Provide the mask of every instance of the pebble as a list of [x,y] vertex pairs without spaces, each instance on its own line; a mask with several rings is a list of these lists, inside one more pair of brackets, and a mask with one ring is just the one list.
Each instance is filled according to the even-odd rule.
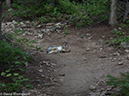
[[105,36],[102,36],[102,38],[105,38]]
[[90,39],[93,37],[91,36],[89,37],[87,38]]
[[40,68],[39,72],[43,72],[42,68],[41,70]]
[[112,60],[114,58],[110,57],[109,60]]
[[116,52],[118,53],[113,53],[113,56],[120,56],[120,53]]
[[89,36],[92,35],[88,33],[85,35]]
[[87,48],[86,51],[90,51],[90,48]]
[[123,62],[118,62],[118,65],[123,65]]
[[89,89],[91,90],[95,90],[96,88],[96,86],[92,85],[90,85]]
[[103,43],[104,40],[103,39],[99,39],[98,41],[99,43]]
[[126,51],[124,52],[129,53],[129,50],[127,49],[124,50]]
[[104,50],[102,49],[104,48],[100,48],[100,51]]

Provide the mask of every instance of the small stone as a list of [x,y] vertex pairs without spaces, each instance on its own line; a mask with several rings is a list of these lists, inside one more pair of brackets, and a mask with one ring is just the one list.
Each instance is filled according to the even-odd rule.
[[40,68],[39,72],[43,72],[42,68],[41,70]]
[[40,25],[36,26],[39,28],[42,26]]
[[115,27],[114,30],[114,31],[118,31]]
[[118,53],[113,53],[113,56],[120,56],[120,53],[116,52]]
[[118,59],[116,58],[112,58],[116,61]]
[[56,64],[55,63],[51,63],[52,66],[56,66]]
[[117,29],[121,30],[123,28],[120,27]]
[[118,65],[123,65],[123,62],[118,62]]
[[98,41],[99,43],[103,43],[104,40],[103,39],[99,39]]
[[87,38],[89,39],[89,40],[93,37],[91,36]]
[[19,23],[22,25],[25,23],[21,22]]
[[53,81],[55,82],[59,81],[58,80],[54,78]]
[[29,21],[24,22],[27,23],[27,24],[31,22]]
[[127,49],[124,51],[127,53],[129,53],[129,50]]
[[55,26],[60,26],[61,25],[60,21],[59,23],[56,23]]
[[102,38],[105,38],[105,36],[102,36]]
[[104,48],[100,48],[100,51],[104,50],[102,49]]
[[25,66],[27,67],[29,65],[28,62],[25,62]]
[[43,74],[40,76],[45,77]]
[[112,60],[114,58],[110,57],[109,60]]
[[40,39],[44,38],[43,37],[43,34],[38,34],[37,38]]
[[87,48],[86,51],[89,51],[90,49],[91,48]]
[[111,60],[111,62],[114,62],[116,60]]
[[57,29],[55,30],[59,33],[62,31]]
[[65,73],[60,73],[59,76],[65,76]]
[[50,26],[54,25],[54,23],[47,23],[46,26]]
[[92,35],[88,33],[85,35],[89,36]]
[[96,88],[96,86],[92,85],[91,84],[89,89],[91,90],[95,90]]

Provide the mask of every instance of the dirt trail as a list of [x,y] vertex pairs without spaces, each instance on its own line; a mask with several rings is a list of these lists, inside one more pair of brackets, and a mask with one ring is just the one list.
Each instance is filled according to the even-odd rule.
[[[44,51],[39,53],[41,57],[36,57],[41,59],[43,62],[45,57],[49,62],[52,62],[56,64],[56,67],[52,70],[54,70],[54,77],[58,80],[54,82],[57,84],[56,85],[52,87],[52,93],[51,91],[52,96],[88,96],[89,92],[89,86],[94,83],[96,83],[104,78],[109,74],[113,75],[114,76],[119,76],[120,71],[121,73],[127,72],[129,67],[128,66],[129,61],[127,59],[127,53],[124,54],[124,52],[120,50],[117,50],[112,47],[108,47],[105,43],[107,39],[108,41],[110,37],[110,31],[111,29],[106,26],[100,26],[98,27],[89,29],[87,28],[83,28],[80,30],[78,30],[74,28],[69,28],[69,34],[67,34],[64,38],[64,33],[57,34],[59,33],[54,32],[49,35],[44,35],[42,39],[37,39],[35,40],[39,43],[33,45],[36,46],[41,47]],[[68,41],[68,45],[71,50],[72,51],[68,53],[48,54],[46,53],[46,49],[50,46],[58,46],[62,45],[64,41]],[[24,36],[27,38],[31,40],[35,37],[33,36]],[[121,66],[117,63],[122,62]],[[80,37],[82,36],[83,38]]]
[[[91,29],[88,33],[92,34],[89,36],[85,35],[85,30],[88,30],[85,28],[78,30],[73,28],[69,29],[70,34],[69,34],[64,37],[64,35],[63,34],[53,33],[52,32],[50,36],[46,35],[45,35],[43,39],[37,39],[38,43],[34,46],[42,47],[41,48],[45,51],[40,54],[43,56],[51,62],[55,63],[56,65],[54,75],[57,80],[56,85],[53,89],[53,96],[87,96],[89,92],[89,86],[94,83],[95,83],[100,80],[108,74],[115,75],[113,76],[118,76],[120,72],[127,72],[128,68],[128,62],[129,62],[126,58],[126,54],[122,55],[118,50],[113,49],[113,47],[107,47],[105,43],[105,42],[107,38],[109,39],[110,30],[108,27],[102,26],[102,27]],[[72,52],[68,53],[48,54],[46,53],[46,49],[50,46],[57,46],[62,45],[64,41],[68,41],[68,45]],[[100,39],[105,40],[99,44],[98,40]],[[118,64],[122,59],[123,65],[118,65]],[[80,38],[81,33],[82,35],[83,33],[84,37],[85,38]],[[93,38],[89,39],[88,39],[91,35],[92,37]],[[80,31],[80,34],[76,33]],[[102,36],[106,36],[103,39]],[[117,53],[120,53],[120,55],[118,54]],[[112,55],[115,54],[116,53],[116,55]],[[104,30],[106,29],[107,31]]]

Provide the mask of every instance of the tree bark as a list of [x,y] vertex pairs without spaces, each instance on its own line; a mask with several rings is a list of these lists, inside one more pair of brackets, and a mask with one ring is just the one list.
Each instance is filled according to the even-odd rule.
[[2,15],[2,0],[0,0],[0,40],[2,40],[2,34],[1,27]]
[[7,8],[11,8],[11,0],[6,0],[6,4]]
[[117,19],[116,12],[117,4],[117,0],[110,0],[111,5],[110,3],[111,7],[110,5],[111,10],[110,11],[109,24],[110,25],[113,27],[117,25]]

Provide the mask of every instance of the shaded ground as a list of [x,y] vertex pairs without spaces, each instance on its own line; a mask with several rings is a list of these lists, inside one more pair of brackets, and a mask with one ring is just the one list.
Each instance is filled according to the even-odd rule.
[[[68,29],[68,33],[67,34],[63,32],[59,33],[55,32],[51,32],[49,35],[45,34],[44,34],[42,39],[37,39],[35,40],[39,43],[32,45],[39,47],[43,50],[43,52],[37,51],[36,50],[32,48],[28,50],[32,55],[34,59],[33,63],[28,62],[26,65],[27,69],[25,76],[26,77],[30,79],[30,83],[34,85],[34,89],[28,90],[23,88],[23,92],[31,93],[31,96],[86,96],[94,89],[89,86],[100,81],[107,80],[106,75],[110,74],[114,76],[119,76],[120,72],[124,73],[128,71],[128,62],[127,57],[128,53],[125,53],[123,49],[116,49],[112,47],[108,47],[106,41],[111,39],[111,32],[112,28],[111,28],[106,25],[100,25],[98,26],[90,27],[86,27],[81,29],[77,29],[73,27],[69,27]],[[58,46],[63,45],[64,41],[68,41],[68,45],[71,50],[71,52],[67,53],[49,54],[48,55],[46,51],[49,46]],[[28,40],[32,40],[36,37],[35,36],[27,35],[23,35],[25,36],[20,36],[20,39],[24,37],[30,39]],[[99,85],[97,86],[101,88],[106,86]],[[94,95],[97,96],[101,96],[99,95]],[[122,62],[122,64],[118,63]],[[100,92],[101,94],[101,89]]]
[[[114,76],[119,76],[120,72],[124,73],[128,71],[128,66],[127,53],[121,50],[113,48],[114,47],[108,47],[105,40],[109,40],[111,35],[111,28],[105,25],[101,25],[93,28],[83,28],[79,30],[75,28],[69,28],[69,34],[67,34],[64,38],[64,33],[57,34],[59,33],[54,32],[49,35],[44,35],[43,39],[37,39],[37,44],[34,45],[43,48],[43,52],[40,52],[36,53],[32,50],[31,52],[35,54],[36,58],[40,60],[40,62],[42,61],[53,62],[46,65],[45,64],[47,63],[42,63],[35,65],[30,65],[29,69],[34,71],[31,73],[29,71],[28,76],[32,79],[34,79],[34,82],[36,82],[38,78],[40,82],[35,83],[34,83],[36,89],[44,96],[86,96],[90,93],[89,86],[94,83],[96,83],[104,78],[109,74],[113,75]],[[64,41],[68,41],[68,45],[72,52],[68,53],[48,54],[46,53],[46,49],[50,46],[57,46],[62,45]],[[50,78],[48,79],[50,86],[43,86],[44,83],[45,85],[45,80],[43,83],[44,78],[46,78],[45,76],[43,79],[41,74],[51,77],[51,81]],[[27,36],[30,40],[34,38],[33,36]],[[118,62],[122,62],[124,64],[119,65]],[[46,70],[47,71],[40,72],[41,70],[40,69]],[[35,73],[40,73],[40,77],[39,75]],[[82,35],[85,38],[81,38]],[[45,67],[40,67],[43,65]],[[37,78],[34,77],[39,77]],[[32,74],[32,78],[31,75]]]

